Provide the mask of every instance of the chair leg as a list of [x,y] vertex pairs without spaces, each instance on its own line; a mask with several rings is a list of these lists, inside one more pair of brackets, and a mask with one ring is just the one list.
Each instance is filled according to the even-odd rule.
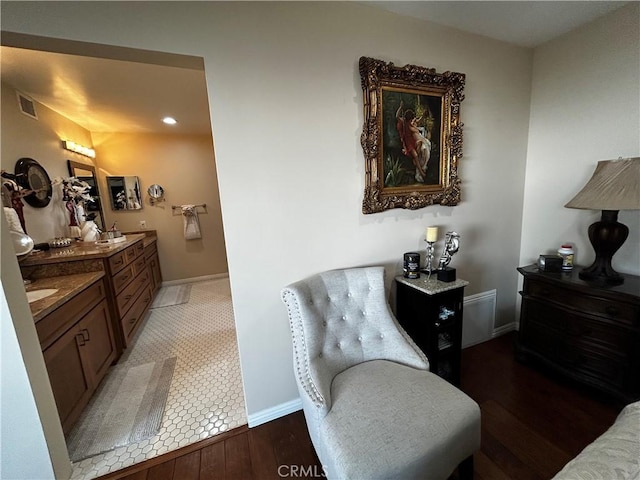
[[458,467],[459,477],[460,480],[473,480],[474,476],[474,468],[473,455],[471,455],[461,462]]

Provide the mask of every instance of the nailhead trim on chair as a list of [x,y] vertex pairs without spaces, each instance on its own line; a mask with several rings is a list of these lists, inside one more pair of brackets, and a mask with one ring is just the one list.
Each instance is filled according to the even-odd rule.
[[[295,357],[299,360],[296,362],[296,372],[301,385],[312,401],[317,407],[321,407],[327,404],[315,385],[309,369],[309,364],[307,356],[302,353],[307,351],[304,336],[301,332],[300,336],[299,334],[301,346],[298,346],[298,336],[294,327],[294,323],[298,325],[298,331],[303,332],[302,323],[299,305],[290,291],[285,290],[282,294],[283,301],[288,308],[293,348]],[[304,364],[304,373],[300,369],[300,364]],[[295,318],[291,312],[295,311]]]

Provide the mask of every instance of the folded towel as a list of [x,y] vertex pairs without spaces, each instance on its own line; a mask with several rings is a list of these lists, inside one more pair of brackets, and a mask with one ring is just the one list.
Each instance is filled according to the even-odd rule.
[[20,233],[25,233],[22,227],[17,213],[15,209],[8,207],[3,207],[5,216],[7,220],[9,227],[10,231],[14,231]]
[[184,236],[186,240],[197,239],[201,238],[201,233],[199,223],[198,216],[195,205],[182,205],[181,208],[183,217],[184,229]]

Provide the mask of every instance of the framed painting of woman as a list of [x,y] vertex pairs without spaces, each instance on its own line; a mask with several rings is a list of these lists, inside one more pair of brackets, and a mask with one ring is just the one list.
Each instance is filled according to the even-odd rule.
[[361,57],[359,66],[364,97],[364,125],[361,140],[365,158],[365,190],[362,211],[367,214],[394,208],[416,209],[435,204],[454,206],[460,201],[460,181],[458,177],[458,161],[462,156],[462,124],[460,120],[460,103],[464,97],[463,92],[465,80],[465,74],[453,72],[438,73],[433,69],[410,65],[402,67],[367,57]]

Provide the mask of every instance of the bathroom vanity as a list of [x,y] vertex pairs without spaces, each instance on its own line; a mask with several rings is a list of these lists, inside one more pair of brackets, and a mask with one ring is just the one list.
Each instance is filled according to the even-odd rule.
[[91,272],[47,278],[37,280],[27,287],[27,292],[37,292],[47,289],[56,293],[30,303],[51,385],[56,402],[63,430],[66,434],[77,419],[117,355],[113,326],[107,305],[105,277],[104,272]]
[[150,232],[150,234],[127,234],[125,240],[117,243],[98,244],[91,242],[76,242],[65,248],[54,249],[44,252],[34,252],[20,262],[23,277],[35,280],[79,273],[102,271],[105,277],[106,298],[110,315],[112,319],[118,357],[126,347],[130,345],[133,337],[142,324],[145,315],[161,282],[161,276],[156,244],[158,238]]
[[[23,277],[32,281],[26,289],[63,428],[66,433],[75,422],[109,368],[119,358],[126,347],[130,346],[136,333],[143,324],[145,317],[162,280],[157,250],[157,237],[151,232],[148,234],[128,234],[123,242],[102,244],[75,242],[68,247],[33,253],[19,261]],[[39,292],[49,294],[39,299]]]

